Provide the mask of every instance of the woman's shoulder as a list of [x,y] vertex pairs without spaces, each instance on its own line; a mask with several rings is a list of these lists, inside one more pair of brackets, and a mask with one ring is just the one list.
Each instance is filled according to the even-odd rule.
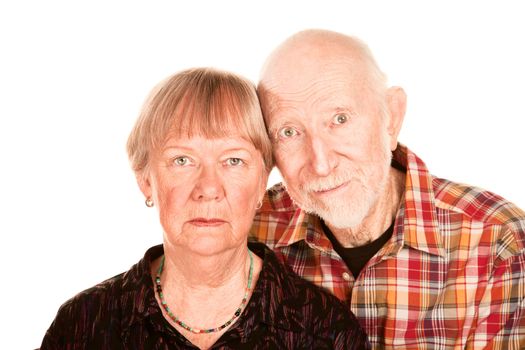
[[76,344],[85,344],[91,339],[93,339],[93,333],[98,331],[103,328],[111,328],[110,325],[115,322],[110,315],[115,314],[115,310],[118,306],[119,292],[123,274],[119,274],[77,294],[62,304],[59,308],[56,316],[46,333],[42,343],[41,349],[49,349],[57,347],[66,348],[76,348]]
[[88,314],[88,313],[111,305],[119,295],[122,289],[123,279],[124,273],[120,273],[76,294],[60,306],[58,313],[59,316],[65,316],[70,315],[73,317],[81,316],[78,314]]
[[[273,315],[278,325],[303,335],[300,338],[306,341],[314,348],[323,348],[367,349],[367,336],[355,316],[347,305],[329,292],[298,276],[267,247],[260,243],[250,243],[250,249],[256,252],[264,261],[260,277],[263,290],[263,309],[268,309],[265,313]],[[274,321],[268,318],[271,324]]]
[[103,314],[116,308],[118,304],[122,293],[122,289],[125,273],[124,272],[105,280],[89,288],[78,293],[62,304],[59,309],[57,315],[57,319],[65,319],[78,321],[79,320],[87,321],[91,319],[101,319]]
[[250,243],[250,249],[255,250],[259,254],[263,253],[263,269],[264,283],[276,293],[272,297],[279,300],[284,305],[295,308],[301,308],[303,311],[310,310],[305,316],[313,318],[331,317],[332,314],[335,319],[347,319],[350,321],[356,320],[346,304],[327,291],[297,275],[290,267],[280,260],[271,249],[261,243]]
[[57,341],[69,343],[80,341],[84,339],[100,339],[92,333],[97,333],[104,338],[111,333],[117,333],[125,326],[126,322],[131,322],[133,316],[147,309],[148,297],[154,298],[151,277],[149,271],[149,253],[154,249],[156,254],[159,247],[154,247],[147,252],[143,259],[133,266],[126,272],[118,274],[95,285],[77,294],[61,305],[54,320],[46,333],[45,341]]
[[139,294],[142,298],[147,290],[151,281],[148,269],[149,264],[144,261],[145,257],[127,271],[116,275],[80,292],[65,302],[59,309],[57,317],[75,318],[90,317],[100,319],[102,313],[107,313],[126,306],[126,299],[134,299],[135,295]]
[[120,273],[97,284],[77,294],[64,303],[60,308],[58,314],[64,316],[71,315],[77,317],[82,315],[86,316],[94,312],[107,310],[107,311],[122,307],[122,303],[127,299],[129,295],[133,296],[139,293],[141,298],[151,286],[152,282],[149,270],[149,262],[152,256],[161,254],[162,250],[161,246],[156,246],[149,249],[141,260],[135,264],[126,272]]

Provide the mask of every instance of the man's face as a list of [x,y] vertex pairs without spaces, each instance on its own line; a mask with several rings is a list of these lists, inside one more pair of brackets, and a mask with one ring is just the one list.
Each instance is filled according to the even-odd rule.
[[391,138],[387,131],[386,103],[369,90],[365,81],[356,77],[352,78],[348,71],[335,65],[292,77],[278,74],[263,84],[263,106],[274,148],[276,163],[283,177],[287,189],[293,200],[304,210],[318,215],[335,228],[352,228],[358,226],[367,215],[385,189],[391,160]]

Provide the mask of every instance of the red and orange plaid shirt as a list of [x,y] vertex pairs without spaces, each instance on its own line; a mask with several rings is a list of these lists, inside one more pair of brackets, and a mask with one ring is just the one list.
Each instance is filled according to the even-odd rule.
[[323,233],[318,217],[306,213],[294,205],[281,183],[268,190],[264,202],[255,219],[251,234],[255,239],[265,243],[299,275],[330,291],[342,300],[346,301],[367,332],[374,349],[515,349],[525,349],[525,212],[491,192],[433,177],[419,158],[404,146],[400,145],[394,153],[394,159],[406,169],[406,183],[405,194],[396,217],[392,237],[367,264],[356,280]]

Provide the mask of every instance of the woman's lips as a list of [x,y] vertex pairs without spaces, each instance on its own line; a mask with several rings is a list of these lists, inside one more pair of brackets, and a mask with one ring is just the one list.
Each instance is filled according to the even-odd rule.
[[226,221],[221,219],[215,218],[208,218],[210,219],[204,218],[195,218],[193,219],[188,221],[188,223],[189,223],[196,226],[207,227],[219,226],[225,223],[226,223]]

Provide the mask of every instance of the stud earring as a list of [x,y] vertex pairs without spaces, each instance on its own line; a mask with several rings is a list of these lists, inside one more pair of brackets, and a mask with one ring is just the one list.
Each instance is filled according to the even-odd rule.
[[154,204],[153,200],[149,197],[145,200],[145,205],[150,208],[154,206]]

